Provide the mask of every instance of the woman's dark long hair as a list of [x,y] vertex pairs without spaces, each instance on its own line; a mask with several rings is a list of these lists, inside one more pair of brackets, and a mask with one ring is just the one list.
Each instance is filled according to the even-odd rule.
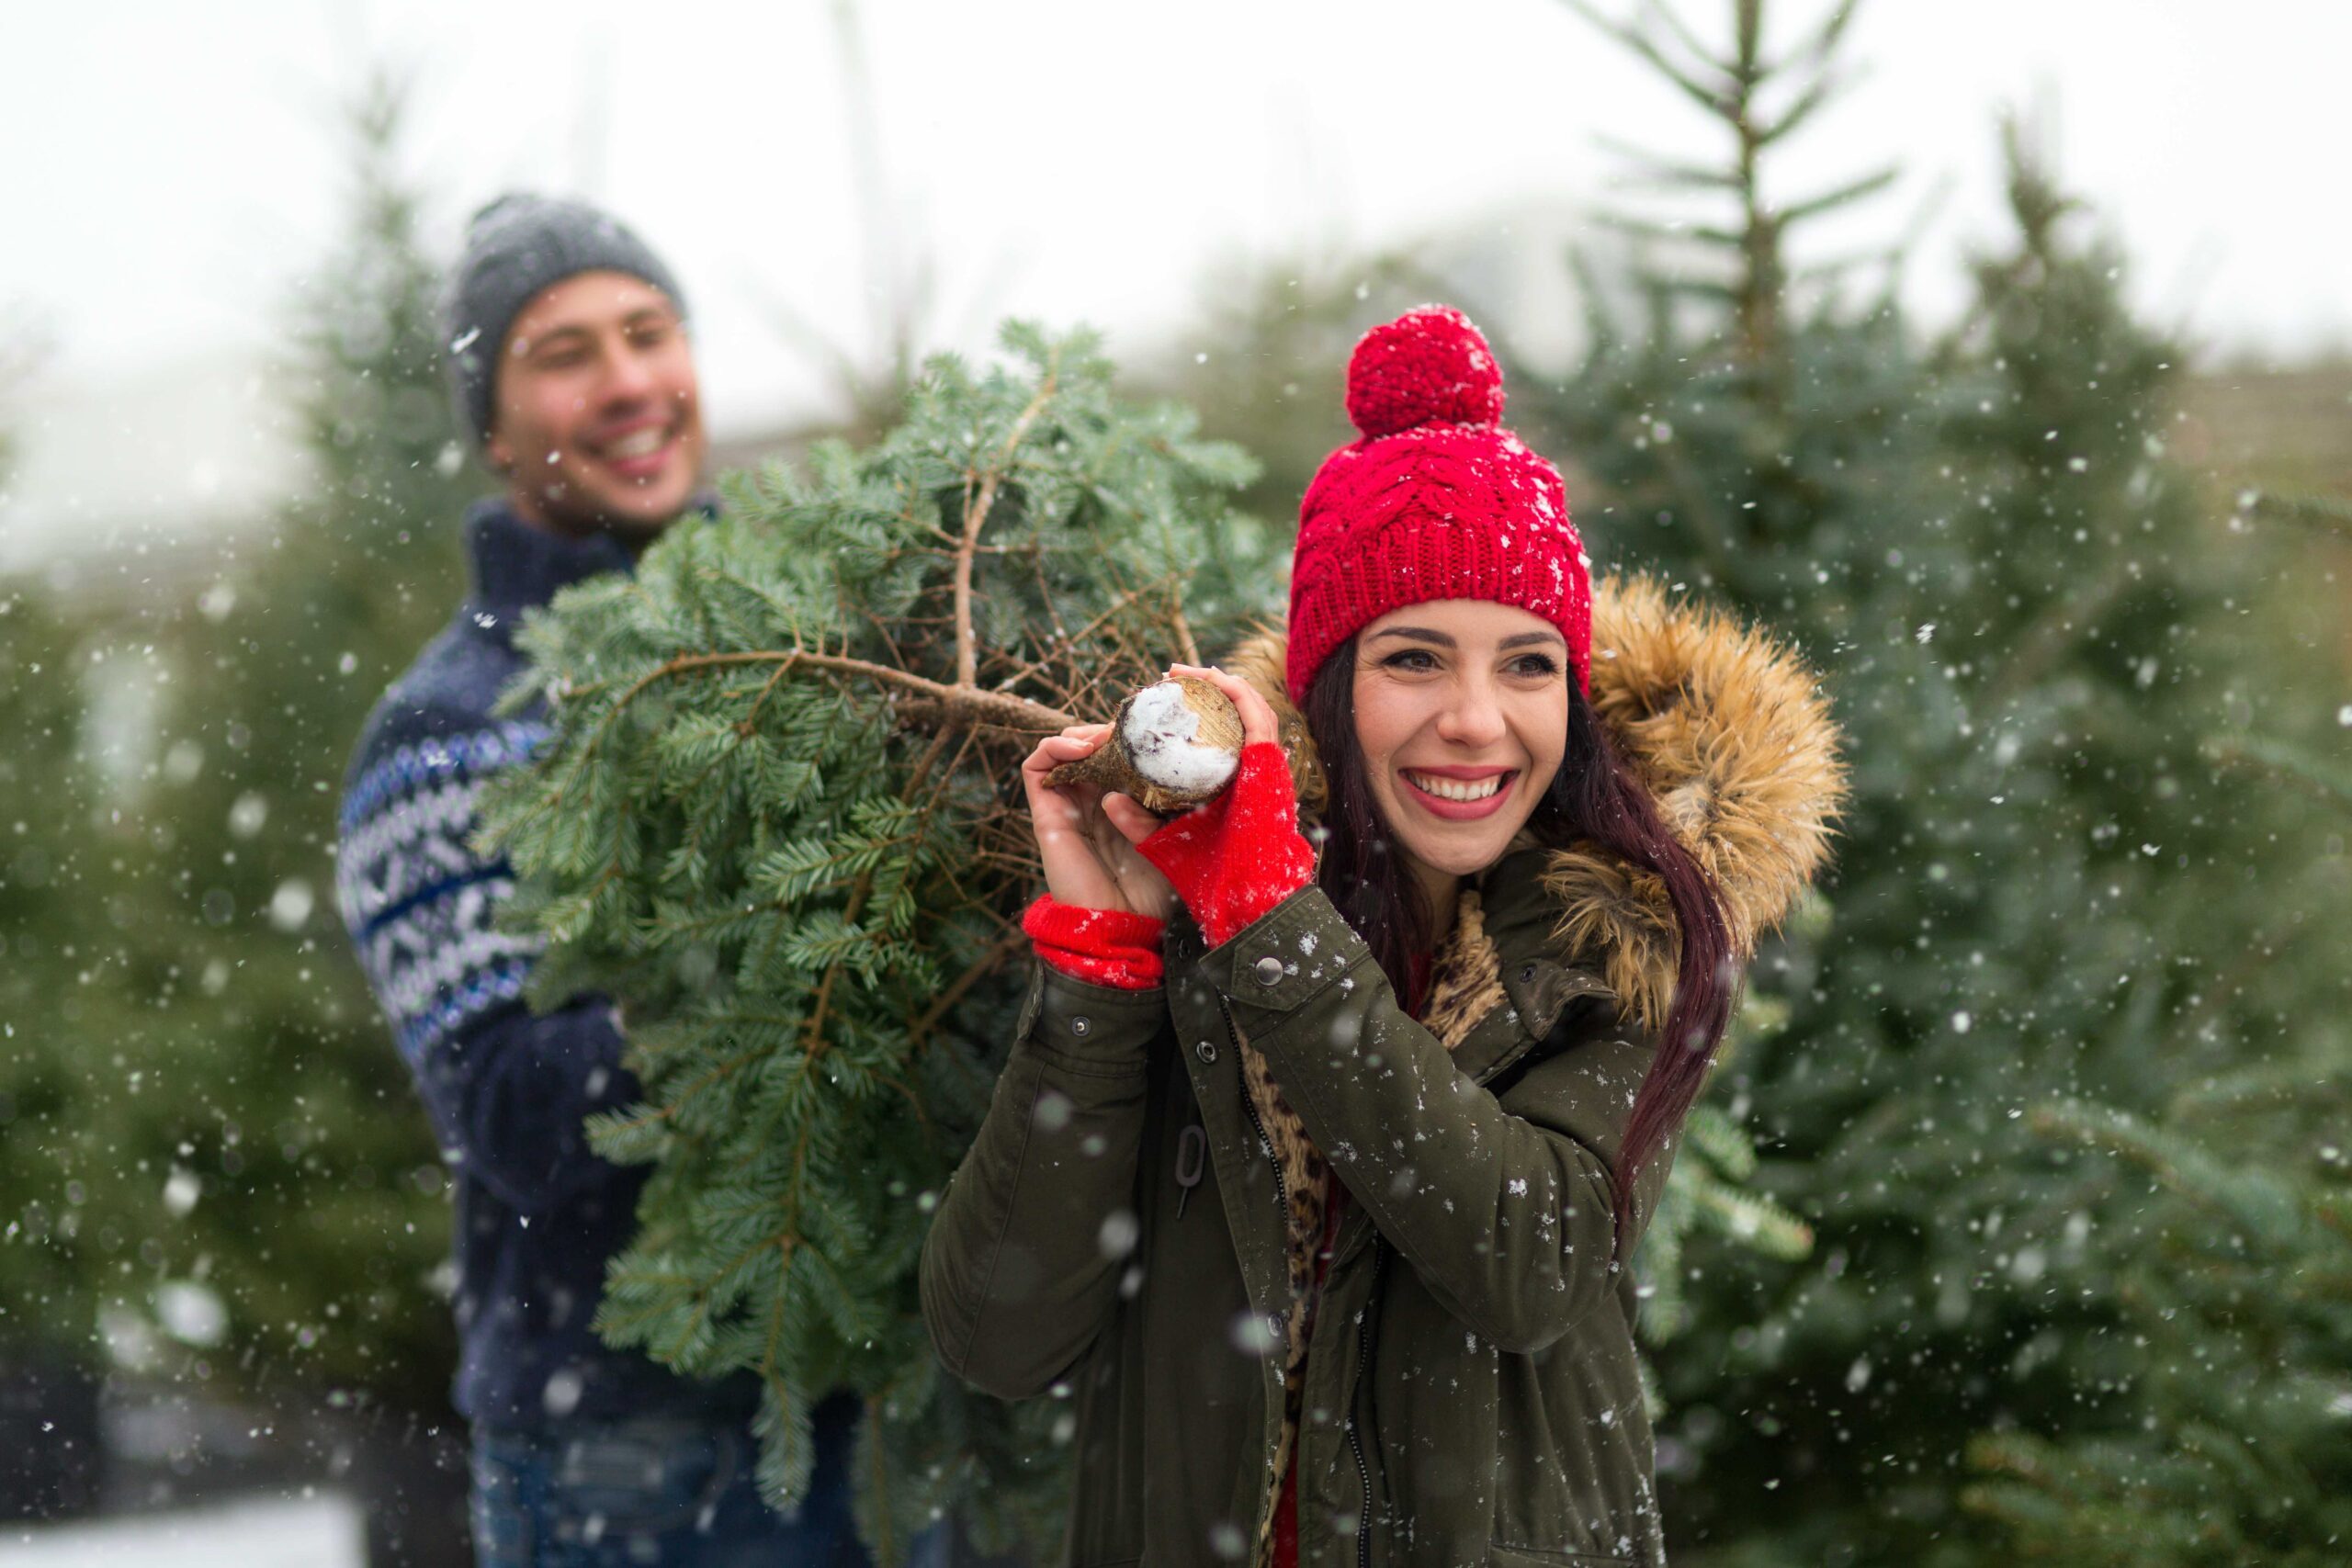
[[[1633,1196],[1643,1167],[1680,1127],[1700,1090],[1728,1020],[1736,983],[1728,927],[1711,880],[1661,819],[1650,794],[1622,759],[1587,697],[1569,682],[1566,743],[1560,770],[1529,823],[1539,838],[1557,845],[1586,841],[1662,883],[1679,930],[1679,966],[1657,1054],[1639,1089],[1621,1144],[1613,1201],[1620,1252],[1633,1224]],[[1348,923],[1359,933],[1410,1011],[1422,1007],[1434,919],[1402,853],[1381,818],[1353,723],[1354,645],[1351,639],[1326,659],[1306,695],[1303,716],[1326,776],[1327,798],[1320,824],[1327,833],[1317,879]]]

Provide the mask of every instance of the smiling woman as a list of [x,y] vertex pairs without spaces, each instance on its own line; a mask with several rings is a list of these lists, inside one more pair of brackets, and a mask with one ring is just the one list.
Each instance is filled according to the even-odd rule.
[[1533,612],[1510,605],[1460,598],[1409,606],[1376,618],[1359,636],[1342,670],[1351,685],[1355,737],[1379,813],[1416,867],[1433,908],[1445,898],[1453,879],[1493,864],[1554,779],[1565,748],[1568,661],[1566,637]]
[[1102,746],[1108,726],[1078,727],[1042,741],[1023,772],[1048,891],[1023,920],[1042,962],[995,1101],[939,1210],[922,1258],[924,1314],[949,1370],[1007,1398],[1057,1389],[1075,1402],[1077,1482],[1065,1561],[1080,1563],[1659,1563],[1663,1550],[1627,1261],[1660,1197],[1679,1132],[1718,1041],[1747,942],[1776,919],[1820,862],[1840,782],[1824,705],[1792,659],[1644,590],[1601,585],[1615,639],[1603,676],[1593,664],[1596,595],[1556,470],[1500,427],[1501,378],[1484,340],[1456,311],[1426,307],[1366,335],[1349,367],[1349,411],[1364,437],[1330,456],[1303,502],[1287,635],[1245,646],[1228,670],[1173,668],[1218,686],[1242,720],[1240,765],[1225,793],[1169,822],[1061,769]]

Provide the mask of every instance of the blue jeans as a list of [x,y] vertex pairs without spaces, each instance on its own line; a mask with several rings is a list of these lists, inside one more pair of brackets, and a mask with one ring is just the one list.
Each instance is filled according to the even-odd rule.
[[[820,1404],[816,1416],[816,1466],[809,1495],[794,1518],[778,1515],[759,1498],[752,1477],[756,1441],[742,1425],[711,1427],[674,1417],[562,1424],[542,1432],[475,1427],[472,1456],[472,1524],[478,1568],[871,1568],[850,1518],[848,1470],[857,1404],[838,1396]],[[910,1561],[923,1568],[944,1568],[947,1531],[935,1529],[918,1541]]]

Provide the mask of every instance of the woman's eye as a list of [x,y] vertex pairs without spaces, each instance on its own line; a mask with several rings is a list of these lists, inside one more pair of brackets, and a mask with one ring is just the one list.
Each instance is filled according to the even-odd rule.
[[1548,680],[1558,673],[1558,662],[1549,654],[1535,653],[1522,656],[1514,661],[1511,667],[1513,673],[1526,678]]
[[1409,649],[1399,650],[1385,658],[1382,662],[1384,668],[1418,671],[1430,671],[1436,669],[1436,661],[1433,655],[1425,649]]

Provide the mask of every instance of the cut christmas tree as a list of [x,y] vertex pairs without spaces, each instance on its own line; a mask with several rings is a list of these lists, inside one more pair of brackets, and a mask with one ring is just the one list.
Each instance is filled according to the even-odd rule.
[[884,1561],[896,1561],[912,1533],[952,1507],[986,1546],[1045,1535],[1058,1519],[1057,1465],[1072,1424],[1055,1404],[1016,1413],[964,1392],[936,1370],[916,1310],[915,1265],[932,1202],[978,1123],[1013,1032],[1028,952],[1018,920],[1038,876],[1016,775],[1040,735],[1111,713],[1174,660],[1195,661],[1280,594],[1268,536],[1230,508],[1253,467],[1236,448],[1198,439],[1188,411],[1122,403],[1093,339],[1013,326],[1003,336],[1012,362],[982,372],[944,357],[929,366],[899,427],[868,451],[820,447],[803,468],[733,477],[718,520],[680,525],[646,553],[636,574],[574,588],[521,634],[535,667],[514,705],[540,711],[552,730],[535,770],[508,783],[489,821],[524,881],[515,916],[550,942],[536,980],[548,999],[600,989],[622,999],[642,1101],[592,1128],[608,1158],[655,1163],[636,1241],[612,1267],[599,1329],[688,1375],[752,1371],[763,1382],[761,1481],[773,1501],[800,1495],[811,1468],[808,1412],[831,1388],[851,1387],[868,1403],[855,1483],[862,1534]]

